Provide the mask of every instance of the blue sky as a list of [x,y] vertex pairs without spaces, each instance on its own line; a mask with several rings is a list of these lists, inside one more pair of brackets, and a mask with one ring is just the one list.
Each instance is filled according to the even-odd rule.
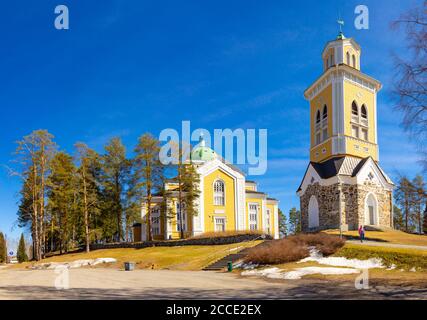
[[[287,212],[292,206],[300,206],[295,192],[308,163],[309,135],[308,103],[303,99],[303,91],[322,73],[321,52],[326,42],[335,38],[338,31],[336,20],[339,13],[346,22],[344,32],[347,37],[354,37],[362,47],[362,71],[380,80],[385,85],[378,98],[378,130],[381,166],[392,178],[398,172],[413,175],[421,170],[415,146],[399,126],[401,116],[395,112],[389,94],[393,72],[392,54],[405,52],[401,34],[390,30],[389,23],[409,7],[423,1],[364,1],[370,11],[370,30],[354,29],[354,9],[359,1],[223,1],[127,1],[94,1],[25,1],[3,3],[0,13],[1,47],[0,54],[0,105],[2,112],[2,123],[0,127],[0,165],[10,165],[16,141],[37,128],[48,129],[62,149],[71,152],[75,141],[84,141],[100,152],[109,138],[119,135],[131,152],[139,135],[148,131],[156,135],[164,128],[180,129],[182,120],[190,120],[193,129],[200,127],[210,130],[228,128],[268,128],[268,171],[264,176],[252,177],[258,181],[262,190],[279,199],[281,208]],[[0,230],[15,238],[20,232],[15,226],[19,180],[8,176],[6,170],[0,169]],[[54,7],[65,3],[70,9],[70,31],[54,29]]]

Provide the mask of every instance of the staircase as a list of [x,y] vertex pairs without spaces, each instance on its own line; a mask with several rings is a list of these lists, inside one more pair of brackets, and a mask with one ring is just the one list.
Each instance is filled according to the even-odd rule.
[[258,246],[265,245],[269,241],[265,241],[253,247],[247,248],[246,248],[236,253],[232,254],[230,254],[218,260],[202,269],[202,270],[207,271],[218,271],[223,269],[227,267],[229,261],[230,263],[230,260],[233,264],[238,261],[244,258],[247,254],[250,249]]

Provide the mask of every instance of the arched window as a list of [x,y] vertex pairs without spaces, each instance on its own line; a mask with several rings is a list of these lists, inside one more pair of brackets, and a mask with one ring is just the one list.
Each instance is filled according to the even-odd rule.
[[346,53],[346,57],[347,65],[351,66],[350,65],[350,53],[348,52]]
[[319,124],[321,119],[320,116],[320,112],[318,109],[316,116],[316,124]]
[[328,125],[327,121],[328,113],[327,105],[324,105],[323,110],[322,119],[322,139],[323,141],[327,140],[328,136]]
[[225,186],[223,181],[222,180],[218,180],[214,182],[214,205],[223,206],[225,205]]
[[352,115],[354,116],[358,116],[358,107],[355,101],[353,101],[352,104]]
[[353,54],[352,58],[353,62],[352,60],[353,64],[353,67],[356,68],[356,56]]
[[361,117],[365,119],[367,119],[367,110],[365,105],[363,104],[361,108]]
[[323,112],[323,117],[321,118],[326,119],[328,115],[327,111],[327,107],[328,106],[324,105]]

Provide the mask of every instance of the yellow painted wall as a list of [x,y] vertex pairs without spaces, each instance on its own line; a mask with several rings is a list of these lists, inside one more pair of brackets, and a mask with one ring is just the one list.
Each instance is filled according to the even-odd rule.
[[[205,232],[211,232],[215,231],[214,226],[214,217],[226,217],[226,230],[235,230],[235,183],[232,177],[227,174],[221,170],[218,169],[210,174],[204,177],[204,210]],[[213,183],[218,179],[222,179],[225,184],[225,206],[214,205],[214,196]],[[215,213],[215,210],[223,210],[225,213]]]
[[[356,101],[359,107],[359,114],[362,104],[365,104],[368,114],[368,144],[362,140],[352,139],[350,138],[346,139],[347,154],[363,157],[371,156],[375,160],[377,160],[377,146],[371,144],[375,144],[375,117],[374,119],[375,111],[375,93],[369,91],[357,85],[347,81],[344,82],[344,114],[345,128],[344,135],[351,137],[352,135],[352,129],[351,116],[352,102]],[[369,148],[368,152],[363,151],[365,147]],[[359,145],[359,149],[355,149],[355,145]]]
[[[316,114],[319,109],[322,117],[323,107],[326,103],[328,110],[328,137],[332,137],[332,85],[328,85],[325,89],[314,98],[310,102],[310,116],[311,144],[312,149],[310,153],[310,160],[313,161],[319,162],[329,157],[330,157],[332,150],[330,141],[327,140],[315,147],[315,136]],[[322,148],[326,148],[326,153],[322,153]],[[315,155],[318,150],[320,156],[316,157]]]

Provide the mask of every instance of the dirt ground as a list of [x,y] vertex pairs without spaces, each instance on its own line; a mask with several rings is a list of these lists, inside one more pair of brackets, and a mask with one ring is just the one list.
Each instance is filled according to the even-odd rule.
[[253,277],[242,277],[234,273],[195,271],[149,270],[137,270],[129,272],[114,269],[94,268],[68,269],[68,289],[60,289],[67,284],[67,272],[59,274],[52,270],[32,270],[4,269],[0,270],[0,299],[173,299],[427,299],[427,283],[422,283],[401,285],[371,282],[369,289],[356,290],[354,283],[355,277],[338,280],[314,279],[288,280],[269,280]]

